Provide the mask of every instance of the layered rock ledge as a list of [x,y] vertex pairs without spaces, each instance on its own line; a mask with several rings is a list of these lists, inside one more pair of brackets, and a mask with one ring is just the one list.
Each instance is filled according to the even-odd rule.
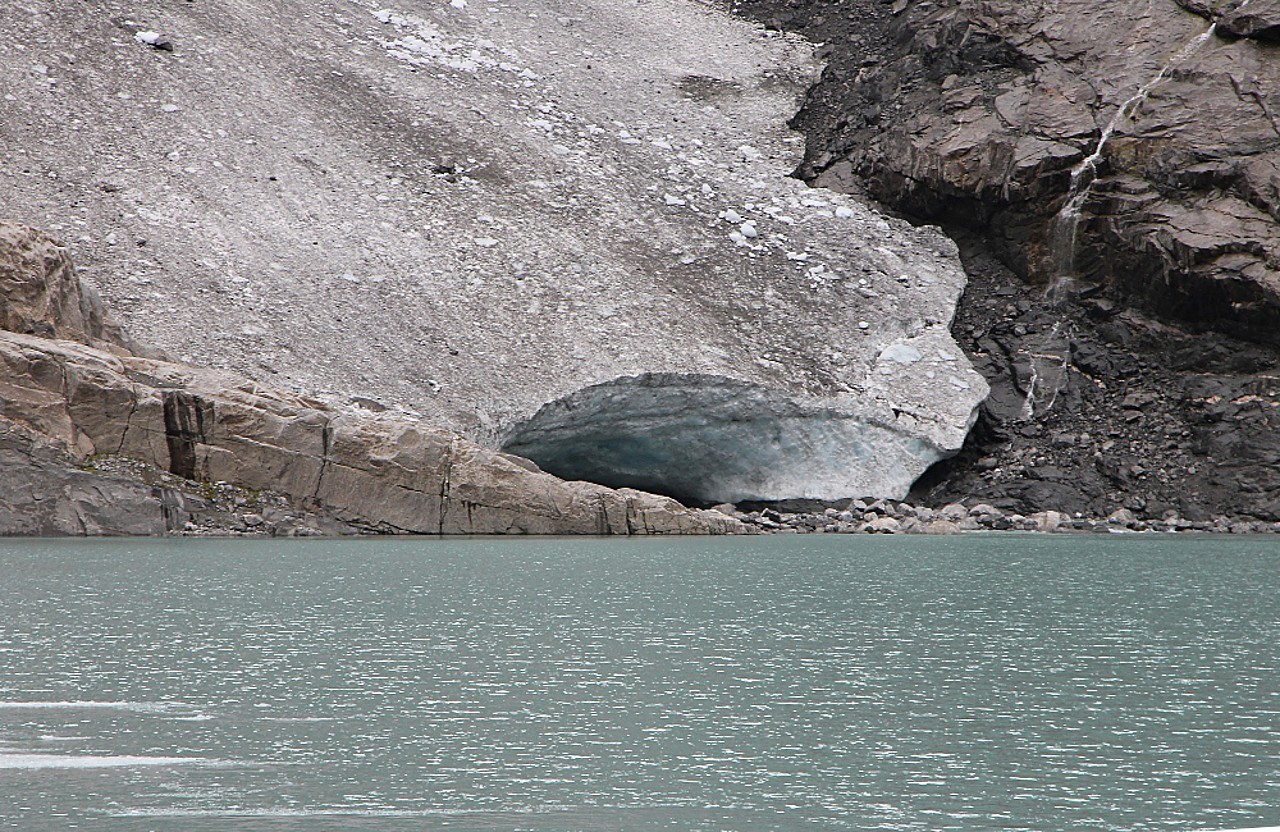
[[457,434],[391,415],[344,412],[305,397],[264,387],[236,374],[135,355],[81,287],[63,248],[39,232],[0,222],[0,284],[10,290],[0,307],[6,324],[27,332],[0,331],[0,534],[156,534],[209,527],[262,533],[369,532],[439,534],[626,534],[741,533],[749,529],[720,513],[689,510],[667,497],[556,479],[524,459],[484,449]]

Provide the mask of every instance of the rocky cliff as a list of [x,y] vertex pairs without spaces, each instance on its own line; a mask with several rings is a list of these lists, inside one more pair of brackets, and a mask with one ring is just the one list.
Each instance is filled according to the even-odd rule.
[[801,175],[816,183],[870,194],[917,220],[944,223],[961,242],[971,280],[953,331],[993,388],[966,453],[919,484],[921,499],[979,498],[1013,511],[1064,509],[1104,516],[1122,506],[1149,517],[1243,515],[1271,521],[1280,518],[1277,357],[1277,290],[1280,265],[1280,137],[1274,100],[1280,85],[1275,49],[1280,7],[1272,1],[1151,3],[1144,0],[827,2],[743,0],[734,6],[777,28],[801,32],[823,45],[828,67],[795,121],[810,139]]
[[84,293],[63,247],[38,231],[0,222],[0,284],[9,290],[2,309],[7,329],[0,331],[0,534],[144,534],[206,530],[268,533],[369,532],[440,534],[512,533],[565,534],[736,533],[745,528],[722,513],[687,510],[669,498],[553,478],[526,460],[484,449],[453,433],[386,414],[365,414],[264,387],[236,374],[135,355],[91,294]]
[[[340,407],[351,402],[408,412],[492,448],[518,449],[553,472],[706,500],[902,494],[920,472],[959,449],[987,389],[948,331],[965,278],[953,244],[936,229],[912,226],[842,194],[815,192],[787,175],[801,157],[804,140],[784,126],[817,69],[810,44],[763,30],[697,0],[478,1],[283,0],[272,5],[36,0],[0,4],[0,72],[6,80],[0,139],[10,156],[0,170],[0,213],[61,235],[131,333],[189,364],[232,370]],[[695,457],[704,474],[694,483],[676,474]],[[600,449],[586,465],[575,447]]]
[[1248,4],[1111,0],[1107,2],[913,2],[886,21],[889,43],[882,60],[848,79],[845,126],[811,148],[810,164],[851,172],[869,192],[919,216],[969,221],[988,230],[1000,256],[1017,273],[1043,286],[1074,279],[1083,285],[1104,284],[1135,306],[1194,325],[1274,340],[1280,270],[1280,190],[1280,128],[1271,102],[1280,90],[1270,26],[1280,19],[1280,7],[1266,0]]

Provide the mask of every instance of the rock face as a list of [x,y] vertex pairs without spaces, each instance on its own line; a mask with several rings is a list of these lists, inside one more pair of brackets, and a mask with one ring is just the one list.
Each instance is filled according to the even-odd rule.
[[[902,211],[946,223],[960,245],[970,280],[952,331],[993,389],[964,451],[920,480],[912,501],[935,506],[962,498],[1026,516],[1053,510],[1101,518],[1125,507],[1151,526],[1221,528],[1226,518],[1244,518],[1232,528],[1271,522],[1280,494],[1276,331],[1268,275],[1275,267],[1274,157],[1280,138],[1271,121],[1277,72],[1265,19],[1275,19],[1275,3],[1128,3],[898,2],[843,0],[836,9],[818,0],[740,0],[735,7],[771,25],[803,33],[823,46],[829,65],[795,120],[809,138],[805,177],[854,190],[867,189]],[[1114,129],[1095,162],[1093,183],[1081,205],[1074,246],[1053,245],[1059,212],[1070,200],[1072,170],[1095,153],[1108,125]],[[1072,260],[1075,279],[1057,281]]]
[[[347,530],[441,534],[482,533],[580,534],[730,533],[744,530],[740,523],[719,513],[689,511],[667,497],[558,480],[524,460],[484,449],[453,433],[382,414],[343,413],[314,400],[265,388],[235,374],[131,355],[118,344],[112,353],[73,341],[0,331],[0,531],[7,533],[155,533],[184,526],[182,495],[122,477],[96,474],[101,458],[126,458],[190,483],[227,483],[246,490],[269,490]],[[81,309],[79,281],[53,241],[33,230],[0,225],[0,239],[19,252],[42,251],[52,256],[27,259],[18,280],[35,298],[58,292],[50,317],[22,317],[32,331],[70,331],[56,319],[63,309]],[[51,284],[45,294],[34,290],[43,279]],[[11,249],[0,254],[13,263]]]
[[47,437],[0,416],[0,534],[25,536],[122,534],[141,535],[159,535],[168,530],[163,492],[131,478],[104,476],[85,469],[65,449]]
[[[948,334],[964,278],[953,244],[939,232],[885,216],[852,197],[814,191],[786,175],[800,159],[803,140],[784,127],[815,68],[810,48],[795,38],[767,33],[698,0],[393,3],[385,7],[340,0],[282,0],[266,12],[252,4],[136,4],[107,0],[93,8],[40,1],[0,4],[0,71],[13,80],[0,122],[0,143],[21,149],[21,163],[0,168],[0,212],[64,235],[131,333],[191,363],[238,371],[340,406],[354,397],[408,410],[490,448],[540,430],[542,409],[648,377],[707,382],[666,425],[690,424],[728,388],[765,398],[782,421],[756,416],[758,438],[703,461],[756,469],[709,472],[696,493],[706,496],[851,496],[833,488],[900,496],[918,474],[959,447],[986,389]],[[600,472],[600,479],[676,492],[685,486],[631,458]],[[815,478],[804,479],[800,463],[779,478],[765,471],[785,448],[802,448],[817,435]],[[586,424],[558,415],[562,437],[631,418],[598,398]],[[857,442],[873,436],[891,445],[894,465],[864,465]],[[555,473],[564,454],[522,446]],[[170,50],[139,41],[138,32],[166,33]]]
[[987,228],[1003,260],[1019,274],[1047,287],[1065,279],[1108,286],[1136,306],[1173,319],[1276,343],[1280,272],[1280,127],[1272,102],[1280,91],[1273,44],[1280,13],[1272,2],[1234,3],[1181,0],[1182,5],[1131,0],[943,2],[899,3],[879,58],[836,80],[845,118],[808,149],[811,173],[826,169],[832,182],[855,175],[874,196],[923,217]]
[[72,340],[106,349],[129,349],[130,345],[118,325],[108,318],[96,290],[81,283],[73,267],[66,248],[47,236],[15,224],[0,221],[0,329],[49,338]]

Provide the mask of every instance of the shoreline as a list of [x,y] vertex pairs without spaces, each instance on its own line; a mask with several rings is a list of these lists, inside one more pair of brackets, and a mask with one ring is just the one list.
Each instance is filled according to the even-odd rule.
[[1280,523],[1241,517],[1218,516],[1208,520],[1192,520],[1173,514],[1158,519],[1141,517],[1129,509],[1118,509],[1106,517],[1090,516],[1047,510],[1026,515],[1004,511],[986,503],[973,501],[971,506],[958,501],[937,509],[916,506],[904,501],[855,499],[848,501],[844,509],[829,507],[820,512],[808,511],[789,512],[767,507],[744,512],[727,505],[714,507],[739,520],[771,534],[908,534],[941,535],[982,532],[1005,532],[1065,534],[1126,533],[1190,533],[1224,535],[1280,535]]

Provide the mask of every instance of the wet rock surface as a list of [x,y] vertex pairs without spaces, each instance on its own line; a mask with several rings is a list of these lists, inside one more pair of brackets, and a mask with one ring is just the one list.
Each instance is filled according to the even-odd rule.
[[1173,514],[1199,523],[1220,516],[1272,521],[1270,504],[1280,487],[1275,461],[1280,460],[1280,375],[1273,349],[1211,333],[1193,333],[1127,308],[1104,295],[1056,303],[1047,301],[1037,288],[1024,285],[975,240],[966,244],[974,303],[964,305],[955,330],[994,390],[964,453],[917,484],[917,496],[935,501],[969,497],[1025,514],[1050,509],[1102,519],[1121,507],[1153,522]]
[[[1053,510],[1074,524],[1103,523],[1119,509],[1153,528],[1267,530],[1277,518],[1280,390],[1272,296],[1276,246],[1274,160],[1279,137],[1265,111],[1278,74],[1261,26],[1247,37],[1227,4],[1066,4],[743,0],[737,10],[820,41],[829,66],[795,120],[811,140],[801,174],[815,184],[869,192],[908,215],[946,221],[959,243],[970,279],[952,332],[993,390],[963,453],[923,477],[910,498],[919,505],[987,503],[1013,522]],[[1070,190],[1070,171],[1091,153],[1120,104],[1215,19],[1221,29],[1175,68],[1117,127],[1100,160],[1099,175],[1077,231],[1076,281],[1055,286],[1049,227]],[[1254,2],[1244,9],[1260,16],[1273,14],[1273,4]]]
[[[860,189],[919,218],[983,228],[1006,265],[1033,282],[1049,285],[1065,276],[1100,285],[1134,305],[1190,326],[1275,342],[1280,254],[1276,185],[1280,161],[1280,131],[1271,102],[1280,90],[1273,45],[1264,34],[1275,15],[1272,3],[1153,4],[1140,0],[1058,3],[913,1],[887,6],[856,2],[801,4],[796,26],[828,44],[830,67],[798,120],[811,137],[804,172],[818,182]],[[864,48],[850,48],[850,32],[877,29]],[[771,9],[778,4],[745,2],[743,7]],[[1063,223],[1069,205],[1079,217]]]

